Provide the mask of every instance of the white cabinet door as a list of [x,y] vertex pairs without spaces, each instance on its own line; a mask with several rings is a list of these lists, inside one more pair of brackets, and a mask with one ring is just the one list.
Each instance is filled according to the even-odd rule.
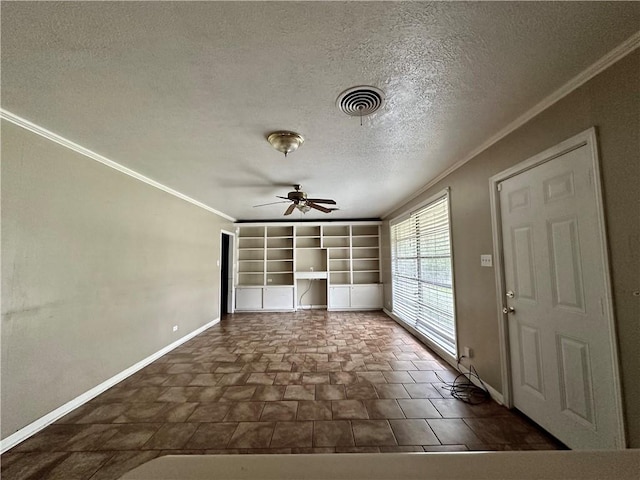
[[355,285],[351,287],[351,307],[354,308],[373,309],[382,308],[382,284],[368,284],[366,285]]
[[264,309],[281,310],[294,308],[293,295],[293,287],[285,286],[281,287],[264,287],[263,304]]
[[329,295],[328,304],[329,308],[349,308],[351,304],[350,301],[350,286],[331,286],[329,289]]
[[247,288],[241,287],[236,287],[236,310],[258,310],[262,309],[262,288],[260,287]]

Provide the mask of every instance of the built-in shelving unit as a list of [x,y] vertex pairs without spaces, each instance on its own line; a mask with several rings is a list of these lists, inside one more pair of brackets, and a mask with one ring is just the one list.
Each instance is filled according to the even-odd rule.
[[238,253],[237,257],[238,267],[238,284],[248,286],[260,286],[264,284],[265,280],[264,276],[265,268],[265,227],[256,226],[244,228],[240,231],[238,237]]
[[379,234],[380,222],[328,222],[316,224],[300,223],[283,224],[238,224],[236,306],[236,310],[295,310],[301,308],[355,309],[376,309],[382,307],[382,290],[380,282],[380,245]]

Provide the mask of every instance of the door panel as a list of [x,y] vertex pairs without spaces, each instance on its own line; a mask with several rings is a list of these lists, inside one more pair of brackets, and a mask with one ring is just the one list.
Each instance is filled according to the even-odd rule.
[[515,266],[514,276],[515,288],[521,298],[536,301],[535,275],[534,266],[535,265],[533,249],[532,230],[529,225],[516,228],[512,230],[514,250],[514,268]]
[[584,313],[584,300],[580,250],[578,240],[577,217],[547,221],[547,227],[549,240],[551,276],[553,301],[554,306],[574,309]]
[[542,356],[539,333],[538,329],[532,327],[527,325],[520,325],[520,343],[521,347],[520,351],[521,373],[522,385],[531,389],[535,392],[542,398],[544,398],[544,387],[541,356]]
[[507,319],[514,405],[571,448],[622,448],[617,402],[613,348],[611,341],[614,336],[602,306],[606,295],[603,255],[596,190],[593,180],[591,149],[584,145],[501,182],[500,196],[504,265],[505,291],[513,291],[513,298],[505,299],[505,305],[514,309]]
[[561,382],[560,387],[561,393],[561,408],[565,414],[570,413],[587,422],[590,426],[595,427],[595,421],[593,413],[593,396],[591,378],[590,358],[587,345],[580,341],[559,335],[560,364]]
[[548,203],[552,201],[559,200],[574,195],[574,187],[573,172],[569,171],[548,179],[543,182],[544,203]]

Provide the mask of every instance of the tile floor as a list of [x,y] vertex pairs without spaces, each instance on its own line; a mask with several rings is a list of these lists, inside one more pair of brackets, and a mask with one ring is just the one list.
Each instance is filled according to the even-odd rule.
[[440,383],[456,377],[451,368],[381,312],[329,313],[321,311],[278,314],[235,314],[186,343],[1,456],[2,480],[113,480],[134,467],[160,455],[173,454],[389,452],[537,449],[557,449],[563,446],[521,416],[492,402],[471,406],[450,397]]

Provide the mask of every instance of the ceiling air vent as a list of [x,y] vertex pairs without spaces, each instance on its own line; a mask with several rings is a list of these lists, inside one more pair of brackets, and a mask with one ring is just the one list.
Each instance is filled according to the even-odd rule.
[[373,114],[384,105],[385,97],[383,92],[378,88],[371,86],[356,86],[346,90],[339,95],[336,102],[337,107],[346,114],[352,116],[361,117]]

